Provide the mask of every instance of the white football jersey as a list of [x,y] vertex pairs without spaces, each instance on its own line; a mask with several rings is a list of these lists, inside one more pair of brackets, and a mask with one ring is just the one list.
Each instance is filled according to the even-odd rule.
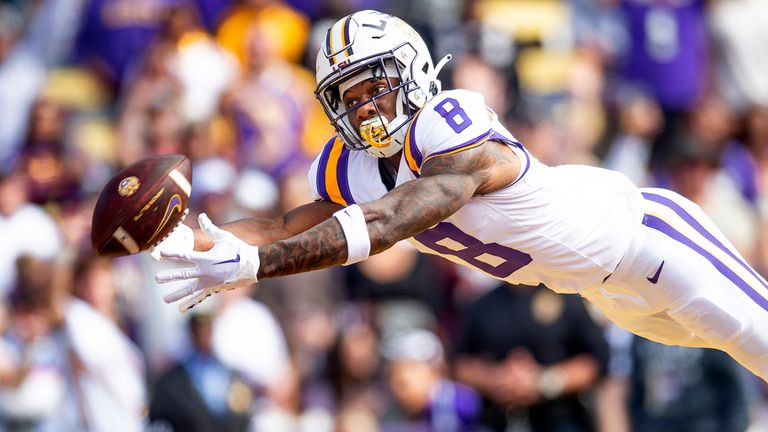
[[[513,284],[543,284],[558,292],[575,293],[602,281],[616,268],[642,221],[641,194],[623,174],[599,168],[571,165],[550,167],[536,160],[498,120],[496,114],[486,107],[482,95],[464,90],[451,90],[438,94],[420,110],[410,125],[396,181],[396,186],[419,177],[422,167],[429,159],[455,153],[482,145],[490,140],[507,144],[520,157],[522,168],[518,180],[498,191],[474,197],[456,213],[433,227],[409,240],[422,252],[431,253]],[[378,159],[362,151],[349,151],[338,138],[328,142],[310,168],[309,177],[315,199],[324,199],[343,205],[360,204],[381,198],[387,191],[378,169]]]

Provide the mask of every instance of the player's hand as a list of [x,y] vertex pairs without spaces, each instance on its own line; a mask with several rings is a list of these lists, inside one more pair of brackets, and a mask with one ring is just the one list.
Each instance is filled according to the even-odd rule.
[[204,213],[199,216],[199,226],[214,242],[214,246],[208,251],[195,251],[190,247],[183,247],[178,249],[160,248],[160,258],[192,263],[192,267],[161,271],[156,274],[156,282],[163,283],[174,281],[184,281],[183,287],[165,296],[163,301],[170,303],[187,298],[178,308],[184,313],[211,295],[221,291],[234,289],[249,285],[257,281],[257,275],[260,263],[258,252],[258,247],[247,244],[230,232],[217,228]]
[[150,255],[158,262],[161,258],[161,251],[178,251],[185,250],[192,251],[194,247],[194,233],[191,227],[181,223],[159,243],[153,247],[150,252]]

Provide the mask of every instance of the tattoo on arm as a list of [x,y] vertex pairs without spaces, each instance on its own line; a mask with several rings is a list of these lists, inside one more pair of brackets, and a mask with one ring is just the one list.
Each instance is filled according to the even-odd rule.
[[[423,166],[421,178],[400,185],[379,199],[362,205],[365,216],[373,254],[384,251],[399,241],[413,236],[435,225],[460,209],[488,180],[490,169],[499,162],[499,157],[486,145],[467,151],[431,159]],[[281,241],[261,246],[259,250],[261,265],[258,278],[266,278],[314,270],[344,263],[347,258],[347,248],[345,236],[339,223],[332,217],[301,233]]]

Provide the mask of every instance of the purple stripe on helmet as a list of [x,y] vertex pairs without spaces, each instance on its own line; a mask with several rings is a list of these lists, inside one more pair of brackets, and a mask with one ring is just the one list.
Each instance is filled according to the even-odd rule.
[[738,287],[756,303],[766,310],[768,310],[768,300],[757,292],[754,288],[736,274],[722,262],[710,253],[690,239],[688,238],[661,219],[653,215],[645,214],[643,220],[643,224],[649,227],[657,230],[665,234],[671,238],[689,247],[709,261],[719,272]]
[[344,42],[347,46],[346,53],[349,56],[353,55],[352,42],[350,39],[350,33],[351,15],[349,15],[345,21],[343,28],[344,28]]
[[748,271],[766,288],[768,288],[768,283],[761,277],[748,265],[734,253],[731,249],[727,247],[713,235],[702,226],[697,220],[678,204],[672,200],[664,196],[648,192],[642,192],[643,197],[648,200],[664,205],[672,210],[692,227],[700,234],[732,258]]
[[342,196],[348,205],[355,204],[349,185],[348,174],[348,163],[350,154],[350,150],[344,147],[339,158],[337,165],[337,179],[340,191]]
[[321,152],[320,158],[318,165],[316,180],[316,185],[318,193],[324,200],[331,201],[327,191],[327,188],[325,182],[326,171],[329,157],[334,143],[337,138],[333,137],[330,141],[328,141]]

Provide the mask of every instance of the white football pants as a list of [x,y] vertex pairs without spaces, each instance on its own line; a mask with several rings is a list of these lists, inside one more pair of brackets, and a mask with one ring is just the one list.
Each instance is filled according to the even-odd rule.
[[616,324],[638,335],[664,344],[716,348],[724,351],[756,375],[768,382],[768,282],[752,269],[713,223],[696,204],[673,192],[661,189],[641,188],[644,199],[643,225],[616,269],[602,284],[582,292],[583,296],[598,307]]

